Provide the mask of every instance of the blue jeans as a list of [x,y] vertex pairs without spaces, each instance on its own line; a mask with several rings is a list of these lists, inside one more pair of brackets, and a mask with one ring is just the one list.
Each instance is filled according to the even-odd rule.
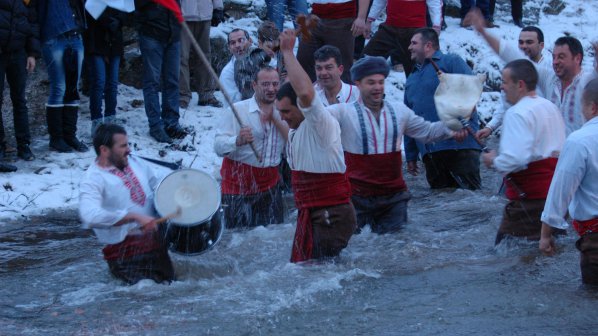
[[[165,43],[139,33],[139,45],[142,57],[143,67],[143,92],[146,115],[148,119],[150,130],[158,127],[167,128],[177,126],[179,121],[179,77],[180,55],[180,41]],[[161,110],[159,95],[160,90],[162,93],[162,99]]]
[[[26,68],[26,62],[27,56],[24,49],[18,51],[0,54],[0,107],[2,106],[3,100],[4,81],[5,76],[10,88],[10,93],[13,109],[13,120],[16,140],[18,145],[30,144],[30,136],[28,116],[28,109],[26,103],[25,93],[27,73]],[[4,144],[5,138],[4,126],[2,120],[2,115],[0,112],[0,145]]]
[[284,23],[285,15],[285,7],[289,12],[294,21],[298,14],[307,14],[307,4],[306,0],[266,0],[267,8],[267,18],[274,23],[280,32],[282,32]]
[[461,7],[460,14],[462,19],[464,18],[466,14],[470,11],[471,8],[476,6],[481,10],[482,14],[486,20],[490,20],[489,3],[490,0],[462,0],[460,1]]
[[102,101],[105,101],[104,117],[114,116],[116,112],[118,79],[120,59],[120,56],[107,57],[96,55],[88,55],[86,61],[88,65],[90,84],[90,97],[89,104],[90,108],[91,120],[102,119]]
[[79,106],[78,83],[80,77],[84,54],[82,38],[80,34],[72,34],[70,35],[62,35],[44,42],[42,48],[42,55],[46,64],[50,86],[49,96],[46,105],[50,107]]

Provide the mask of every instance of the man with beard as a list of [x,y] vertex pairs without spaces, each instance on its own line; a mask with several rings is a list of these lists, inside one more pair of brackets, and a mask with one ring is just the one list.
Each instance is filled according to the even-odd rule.
[[[280,82],[277,70],[269,66],[259,69],[252,83],[255,93],[252,98],[233,104],[245,126],[241,127],[230,110],[222,116],[215,140],[214,148],[217,155],[224,157],[221,170],[222,182],[222,200],[227,227],[251,227],[284,222],[284,209],[281,191],[278,184],[280,177],[278,168],[289,127],[280,118],[279,112],[275,110],[274,103]],[[256,148],[259,158],[251,151],[250,142]]]
[[242,29],[234,28],[228,35],[228,48],[232,56],[230,61],[225,66],[222,70],[219,79],[226,92],[231,99],[233,103],[241,101],[241,93],[235,81],[235,61],[248,55],[250,46],[252,45],[252,40],[248,32]]
[[557,107],[549,101],[537,95],[535,91],[538,75],[532,61],[520,59],[508,63],[503,70],[501,88],[505,94],[507,102],[513,105],[506,113],[505,120],[498,153],[491,151],[482,155],[483,162],[487,167],[492,168],[505,175],[506,195],[510,202],[506,205],[501,223],[497,233],[495,243],[497,244],[507,236],[522,237],[533,240],[539,240],[541,226],[540,217],[557,161],[565,140],[565,129],[563,119]]
[[[556,39],[553,51],[552,70],[542,66],[536,66],[538,73],[538,92],[557,106],[561,111],[565,123],[567,135],[581,127],[585,121],[582,110],[582,98],[583,89],[588,82],[598,76],[595,69],[582,69],[584,49],[580,41],[572,36],[566,35]],[[491,47],[506,63],[516,59],[526,59],[525,55],[522,51],[512,47],[488,33],[484,27],[480,14],[475,10],[468,14],[466,19],[470,21],[474,27],[478,31]],[[598,43],[591,43],[595,53],[595,58],[598,57]],[[594,61],[596,68],[598,62]]]
[[102,251],[110,270],[113,275],[129,284],[134,284],[143,279],[151,279],[158,283],[174,281],[175,277],[173,268],[166,248],[157,231],[156,213],[153,205],[154,191],[161,179],[152,168],[142,161],[129,156],[130,152],[126,131],[120,126],[112,124],[104,124],[99,126],[94,136],[93,143],[97,158],[90,166],[80,184],[79,213],[84,229],[93,229],[100,242],[107,244]]
[[[409,173],[416,176],[419,172],[417,161],[421,157],[426,169],[426,177],[430,187],[434,189],[445,188],[460,188],[473,190],[481,188],[481,180],[479,168],[480,147],[473,137],[468,137],[462,142],[457,142],[452,139],[430,143],[419,141],[407,136],[405,140],[405,154]],[[439,49],[439,39],[436,31],[430,28],[420,28],[413,35],[409,49],[412,59],[417,63],[406,83],[404,99],[405,105],[413,110],[415,114],[431,122],[439,121],[439,116],[435,105],[434,96],[440,82],[437,72],[432,62],[436,64],[443,73],[472,75],[472,71],[462,58],[454,54],[444,54]],[[470,123],[473,130],[478,131],[479,118],[475,110],[471,116]]]
[[359,90],[353,85],[348,84],[340,80],[344,70],[341,53],[337,47],[329,45],[325,45],[319,49],[314,54],[316,76],[317,80],[314,86],[316,93],[323,104],[327,106],[339,103],[350,103],[356,101],[359,97]]

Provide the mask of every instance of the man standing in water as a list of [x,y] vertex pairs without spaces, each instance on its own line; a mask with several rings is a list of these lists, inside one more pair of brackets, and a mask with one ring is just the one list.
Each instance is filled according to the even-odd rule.
[[598,80],[594,79],[588,83],[584,90],[582,97],[583,112],[587,122],[578,130],[569,135],[566,141],[553,177],[544,209],[541,218],[543,222],[539,247],[545,253],[551,255],[555,252],[554,240],[551,235],[554,230],[564,229],[569,225],[564,221],[568,208],[570,216],[574,219],[573,226],[580,236],[575,246],[580,250],[582,280],[584,284],[598,285],[598,140]]
[[100,242],[107,244],[102,251],[112,274],[129,284],[134,284],[143,279],[151,279],[158,283],[173,281],[176,277],[166,248],[157,231],[156,213],[153,207],[154,191],[161,179],[144,161],[129,157],[130,152],[126,131],[120,126],[112,124],[99,125],[92,142],[98,158],[90,166],[80,184],[79,213],[84,228],[93,229]]
[[296,36],[294,31],[287,30],[280,34],[280,47],[288,73],[289,82],[283,85],[278,92],[275,106],[291,129],[288,136],[287,154],[289,165],[292,170],[292,184],[296,205],[299,211],[291,258],[291,263],[337,256],[346,246],[356,227],[355,212],[350,200],[350,185],[345,173],[346,169],[342,150],[340,126],[333,116],[327,112],[316,94],[310,79],[297,60],[293,52]]
[[534,240],[539,240],[541,226],[540,215],[545,203],[548,190],[565,138],[565,127],[563,119],[557,107],[549,101],[536,95],[536,86],[538,79],[538,73],[530,60],[516,60],[507,64],[503,70],[501,88],[505,94],[507,102],[513,105],[506,113],[502,135],[500,140],[499,155],[494,150],[481,155],[485,165],[496,170],[505,175],[506,195],[510,202],[505,207],[502,221],[498,230],[495,243],[499,244],[506,236],[523,237]]
[[[279,112],[275,110],[274,103],[279,85],[279,76],[276,69],[268,66],[259,70],[252,83],[255,94],[252,98],[233,104],[247,126],[241,127],[230,109],[222,116],[215,140],[214,148],[217,155],[224,157],[221,170],[222,180],[222,199],[225,219],[227,227],[251,227],[284,222],[284,207],[281,191],[278,184],[280,177],[278,168],[289,127],[280,118]],[[260,158],[258,159],[249,145],[254,145]]]

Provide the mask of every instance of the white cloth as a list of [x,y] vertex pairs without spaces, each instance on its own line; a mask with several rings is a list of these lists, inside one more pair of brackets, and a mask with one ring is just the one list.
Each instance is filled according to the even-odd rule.
[[506,174],[526,169],[528,163],[551,157],[558,157],[565,141],[565,129],[563,119],[557,107],[547,99],[537,96],[532,97],[526,96],[506,112],[503,130],[500,141],[499,154],[494,160],[494,166],[499,172]]
[[[384,106],[380,112],[380,121],[377,122],[372,112],[363,103],[361,99],[357,102],[360,108],[358,112],[354,103],[337,104],[327,107],[328,111],[338,120],[341,128],[341,136],[344,151],[355,154],[365,154],[363,138],[363,131],[367,137],[367,154],[383,154],[401,150],[401,144],[404,134],[426,143],[438,140],[444,140],[452,136],[453,132],[446,127],[442,122],[431,123],[418,116],[404,104],[400,102],[392,105],[385,101]],[[363,130],[359,119],[363,119],[365,126]]]
[[[234,104],[235,103],[241,101],[242,96],[236,84],[234,76],[234,69],[235,57],[232,57],[231,59],[225,66],[222,70],[220,75],[219,80],[228,95]],[[225,99],[227,107],[228,103]]]
[[[442,21],[441,10],[442,12],[443,0],[411,0],[414,1],[425,1],[433,26],[440,26]],[[380,15],[386,8],[388,0],[373,0],[371,8],[369,12],[368,17],[375,19],[377,19]]]
[[99,166],[94,161],[89,167],[80,183],[79,206],[79,213],[83,228],[88,229],[93,229],[100,242],[106,244],[114,244],[122,242],[128,234],[134,235],[142,233],[137,222],[133,222],[118,226],[113,225],[119,221],[128,213],[132,212],[152,216],[157,215],[154,209],[154,191],[162,177],[141,159],[129,156],[129,164],[142,187],[146,197],[145,202],[143,206],[132,201],[130,195],[130,191],[120,177]]
[[[499,128],[502,124],[504,116],[505,111],[509,109],[512,105],[507,102],[503,92],[501,92],[501,104],[493,114],[492,118],[486,126],[492,129],[493,131]],[[542,49],[541,54],[541,59],[537,62],[531,61],[535,63],[539,67],[545,67],[549,72],[552,67],[552,54],[545,49]],[[536,92],[539,96],[544,97],[546,96],[542,92],[541,88],[537,87]]]
[[587,220],[598,217],[598,117],[594,117],[578,130],[569,135],[566,141],[555,171],[550,187],[544,210],[541,216],[541,220],[551,226],[557,228],[565,229],[569,224],[563,220],[568,209],[571,217],[577,220]]
[[[232,110],[228,109],[223,113],[220,119],[215,138],[214,147],[216,154],[222,157],[225,156],[232,160],[250,165],[256,167],[274,167],[280,164],[282,152],[285,142],[282,136],[275,126],[273,122],[265,123],[260,119],[261,112],[254,95],[252,98],[239,102],[234,104],[245,126],[250,127],[254,138],[254,144],[263,161],[259,163],[250,145],[236,146],[236,142],[237,136],[240,130],[240,126],[233,114]],[[275,109],[273,113],[273,117],[282,122],[279,112]]]
[[134,0],[87,0],[85,3],[85,8],[90,14],[93,18],[97,20],[105,10],[108,6],[109,7],[125,12],[130,13],[135,10]]
[[[545,66],[536,66],[539,75],[538,84],[538,92],[555,104],[561,111],[565,123],[567,135],[578,129],[584,124],[585,120],[583,116],[581,99],[583,90],[587,83],[598,76],[594,69],[583,69],[574,79],[562,95],[562,83],[556,75],[553,69]],[[523,52],[517,48],[513,48],[501,40],[499,48],[499,55],[506,63],[517,59],[524,59],[526,58]]]
[[341,131],[338,121],[328,112],[319,99],[315,94],[310,107],[304,107],[298,106],[305,118],[297,129],[291,129],[289,133],[287,147],[287,160],[291,169],[311,173],[344,173],[346,168],[341,140]]
[[[359,90],[356,86],[345,83],[341,81],[342,84],[341,89],[336,95],[337,103],[350,103],[354,102],[358,100],[360,96]],[[317,81],[314,85],[315,92],[325,107],[330,105],[326,97],[325,90],[320,86]]]

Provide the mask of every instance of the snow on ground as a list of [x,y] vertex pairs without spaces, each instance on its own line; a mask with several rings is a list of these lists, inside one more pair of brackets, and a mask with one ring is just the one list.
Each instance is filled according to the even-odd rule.
[[[38,159],[32,162],[17,161],[18,172],[0,174],[0,225],[8,220],[43,214],[53,209],[75,209],[78,204],[78,186],[83,173],[96,156],[93,149],[86,153],[59,153],[47,151],[48,135],[33,139],[32,147]],[[212,151],[217,117],[224,111],[220,108],[198,107],[196,94],[188,109],[181,109],[181,124],[195,127],[195,131],[176,146],[156,143],[150,136],[143,105],[138,103],[143,98],[142,91],[120,85],[117,117],[123,121],[128,132],[133,153],[144,156],[172,162],[182,160],[183,166],[203,170],[218,179],[221,160]],[[567,8],[557,16],[540,13],[538,26],[544,31],[546,46],[550,51],[555,40],[566,31],[581,40],[586,51],[584,61],[585,66],[591,66],[593,59],[590,43],[598,37],[598,20],[590,19],[598,17],[598,3],[594,1],[567,1]],[[488,74],[490,79],[498,80],[503,64],[474,31],[459,27],[459,19],[447,17],[448,28],[441,35],[441,50],[459,54],[473,63],[475,72]],[[501,27],[490,30],[495,35],[516,44],[520,29],[512,24],[507,4],[499,0],[499,9],[495,16],[495,21]],[[212,36],[223,36],[235,27],[247,28],[254,37],[259,21],[253,16],[235,21],[230,21],[212,30]],[[386,91],[388,100],[402,101],[405,78],[403,73],[392,72],[387,81]],[[487,121],[498,106],[498,92],[485,92],[477,108]],[[90,125],[87,101],[84,96],[79,123],[79,136],[90,144]],[[546,1],[532,0],[525,3],[526,8],[533,6],[540,8]],[[263,6],[263,1],[254,3],[254,7]],[[222,98],[218,91],[217,97]]]

